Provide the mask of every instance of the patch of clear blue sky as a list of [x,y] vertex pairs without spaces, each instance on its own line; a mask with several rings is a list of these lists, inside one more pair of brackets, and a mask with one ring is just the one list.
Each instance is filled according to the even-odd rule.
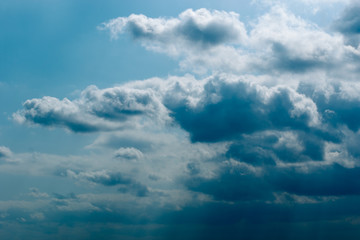
[[[183,11],[189,8],[197,9],[204,8],[238,12],[242,21],[247,23],[268,10],[268,6],[254,5],[249,1],[227,0],[222,1],[214,0],[183,0],[179,1],[157,0],[134,0],[130,1],[120,0],[77,0],[1,0],[0,5],[0,119],[0,145],[8,146],[14,151],[26,152],[31,151],[48,152],[60,154],[79,153],[84,145],[88,144],[97,136],[93,135],[70,134],[60,129],[50,130],[16,125],[10,118],[12,113],[21,108],[21,103],[28,99],[46,96],[52,96],[60,98],[66,97],[73,98],[73,94],[92,84],[96,85],[101,88],[128,81],[148,78],[157,76],[162,77],[169,75],[181,75],[185,73],[179,70],[177,61],[166,56],[147,51],[126,36],[122,36],[118,40],[110,41],[109,35],[105,32],[98,31],[96,27],[103,22],[116,17],[129,15],[133,13],[156,17],[162,16],[167,17],[176,16]],[[305,16],[322,25],[327,25],[332,15],[324,10],[315,16],[295,4],[293,9],[297,14]]]

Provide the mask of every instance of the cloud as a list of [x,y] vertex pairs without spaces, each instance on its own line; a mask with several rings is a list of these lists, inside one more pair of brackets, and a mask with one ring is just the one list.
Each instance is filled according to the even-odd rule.
[[339,68],[348,68],[355,65],[349,58],[360,55],[356,48],[348,46],[340,35],[327,32],[316,25],[297,16],[278,4],[274,4],[269,12],[260,17],[250,25],[247,31],[244,24],[238,20],[239,16],[232,12],[223,12],[201,9],[194,11],[190,9],[180,14],[178,18],[149,18],[143,15],[132,15],[128,17],[119,17],[103,24],[100,29],[109,30],[113,37],[123,33],[128,33],[148,49],[180,57],[180,67],[188,69],[197,73],[205,73],[215,71],[238,73],[267,73],[271,72],[282,73],[294,73],[301,74],[312,71],[329,71],[335,66]]
[[11,159],[13,155],[12,151],[7,147],[3,146],[0,146],[0,162],[4,161],[5,162],[9,162],[13,161]]
[[109,187],[113,186],[117,186],[119,192],[133,194],[139,197],[146,197],[149,193],[148,187],[137,181],[136,181],[130,177],[123,174],[119,172],[109,172],[105,170],[99,171],[94,171],[82,172],[76,173],[68,169],[67,174],[75,178],[75,179],[84,180]]
[[256,171],[259,170],[245,164],[234,161],[228,161],[224,163],[222,167],[218,169],[217,176],[212,178],[193,177],[187,180],[185,184],[190,190],[211,195],[215,200],[235,202],[238,201],[261,200],[262,201],[272,199],[271,187],[265,180],[260,172]]
[[241,63],[242,57],[234,47],[248,43],[248,38],[247,33],[243,23],[239,19],[239,15],[233,12],[218,11],[216,10],[212,11],[205,9],[200,9],[196,10],[188,9],[183,12],[176,18],[150,18],[143,15],[137,15],[133,14],[128,17],[120,17],[103,23],[100,29],[110,31],[112,38],[124,33],[130,34],[132,38],[139,42],[147,49],[158,52],[164,53],[173,57],[183,59],[180,63],[181,67],[185,69],[191,69],[199,73],[203,73],[208,71],[210,66],[211,70],[228,68],[237,69],[246,63]]
[[4,146],[0,146],[0,158],[7,158],[11,156],[12,154],[11,150],[8,148]]
[[135,182],[128,186],[122,185],[118,190],[119,192],[124,193],[128,193],[133,194],[138,197],[144,197],[148,196],[150,192],[148,188],[144,185],[140,183],[136,182]]
[[[14,215],[14,219],[39,222],[44,218],[71,225],[76,222],[107,224],[123,230],[126,225],[166,227],[165,240],[169,235],[185,237],[175,231],[190,229],[193,239],[214,229],[246,229],[251,225],[253,234],[264,228],[269,232],[269,222],[279,229],[303,229],[309,226],[331,226],[333,222],[346,224],[347,218],[360,215],[356,207],[359,199],[359,151],[358,144],[360,137],[360,85],[352,80],[357,79],[359,49],[347,45],[339,34],[327,32],[276,5],[266,14],[253,21],[247,33],[237,14],[203,9],[185,11],[176,18],[151,18],[141,15],[133,15],[112,20],[101,26],[116,36],[125,32],[149,49],[180,57],[180,64],[201,66],[214,72],[204,77],[195,77],[189,74],[182,77],[155,78],[132,82],[104,89],[89,86],[74,100],[46,97],[26,101],[22,109],[12,115],[18,122],[50,127],[59,127],[75,132],[98,132],[98,138],[85,148],[91,154],[76,156],[56,156],[48,154],[13,154],[8,148],[2,147],[2,158],[12,155],[22,160],[19,166],[6,166],[0,171],[19,172],[34,176],[61,177],[67,190],[72,182],[76,191],[48,194],[34,188],[28,196],[38,203]],[[0,210],[7,210],[21,203],[0,203]],[[284,239],[283,231],[270,231],[278,239]],[[215,239],[223,237],[223,230],[219,235],[209,237]],[[46,210],[38,211],[42,206],[47,206]],[[318,234],[315,229],[309,236]],[[235,232],[234,239],[241,235]]]
[[[217,170],[215,175],[211,177],[201,177],[190,174],[184,180],[184,184],[189,190],[206,194],[218,201],[235,202],[257,201],[262,202],[276,202],[276,199],[279,194],[293,194],[307,198],[318,197],[360,196],[359,186],[360,182],[359,173],[359,167],[348,168],[335,164],[314,166],[305,170],[300,167],[287,166],[283,167],[272,165],[260,165],[252,166],[252,161],[247,162],[239,160],[224,160]],[[299,197],[291,200],[294,201],[301,200]],[[326,199],[317,199],[320,201],[326,201]],[[256,160],[256,151],[253,154]]]
[[303,83],[299,85],[298,91],[306,95],[312,99],[318,108],[319,112],[323,113],[324,120],[335,128],[339,128],[343,125],[345,125],[350,129],[355,132],[359,130],[360,126],[359,122],[360,118],[359,109],[360,97],[357,91],[360,90],[360,85],[356,83],[340,82],[328,84],[328,89],[323,89],[319,86],[314,86],[314,84],[309,84]]
[[309,133],[309,132],[293,130],[289,131],[267,131],[263,131],[248,135],[244,135],[236,140],[230,145],[226,155],[229,158],[255,166],[275,166],[281,162],[288,163],[298,163],[316,161],[324,161],[325,147],[326,140],[329,141],[330,139],[325,140],[315,133]]
[[344,34],[360,34],[360,18],[358,13],[360,9],[360,4],[355,2],[351,4],[343,11],[343,12],[341,16],[335,23],[335,28],[339,31]]
[[139,15],[133,14],[128,17],[120,17],[104,23],[99,29],[109,30],[112,36],[115,37],[124,32],[128,32],[135,40],[139,40],[148,48],[154,49],[158,51],[165,51],[172,55],[177,55],[184,51],[184,47],[199,48],[206,48],[216,46],[221,44],[238,43],[245,41],[247,36],[243,23],[238,20],[239,16],[235,12],[216,11],[218,10],[210,11],[206,9],[201,9],[195,10],[189,9],[180,14],[178,18],[150,18],[143,15]]
[[360,10],[360,5],[358,2],[354,1],[348,5],[344,10],[342,14],[333,24],[333,28],[337,31],[341,33],[347,38],[348,42],[354,46],[354,47],[358,47],[360,42],[360,18],[358,13]]
[[101,90],[94,86],[90,86],[81,93],[81,97],[73,101],[66,98],[62,100],[47,96],[40,99],[35,99],[27,100],[24,104],[24,109],[13,114],[13,118],[20,123],[27,123],[51,127],[64,127],[74,132],[88,132],[105,131],[119,129],[130,126],[135,127],[136,119],[147,116],[160,121],[167,121],[163,118],[167,114],[165,109],[154,94],[151,89],[144,90],[121,88],[117,87]]
[[155,122],[168,121],[172,118],[184,129],[189,132],[193,141],[214,141],[231,138],[243,133],[249,133],[266,129],[280,129],[288,127],[295,129],[301,129],[318,126],[320,122],[320,117],[318,113],[316,104],[310,99],[285,86],[268,88],[259,84],[253,83],[248,80],[229,75],[217,75],[200,81],[193,81],[191,77],[181,79],[173,78],[168,80],[148,81],[100,90],[93,87],[84,90],[81,98],[73,101],[65,99],[61,101],[54,98],[45,97],[41,99],[34,99],[26,101],[23,109],[14,114],[14,118],[20,122],[27,122],[45,126],[59,126],[78,132],[105,131],[115,129],[120,129],[126,126],[136,128],[133,124],[137,117],[147,116],[142,122],[143,126]]
[[35,198],[48,198],[49,196],[48,194],[44,192],[40,192],[40,190],[36,188],[30,188],[30,192],[29,195]]
[[119,149],[115,151],[114,156],[115,158],[131,160],[133,159],[136,160],[143,158],[143,153],[139,150],[135,148],[131,147],[127,147],[129,148],[119,148]]
[[359,186],[360,188],[359,167],[351,168],[345,168],[336,164],[307,172],[303,172],[290,169],[274,171],[270,174],[272,176],[270,181],[274,184],[276,189],[300,195],[315,196],[337,196],[360,195]]
[[[190,133],[192,140],[197,141],[217,141],[235,138],[244,133],[250,133],[267,129],[282,129],[288,127],[294,129],[302,129],[310,127],[316,127],[320,122],[316,106],[311,99],[297,93],[290,88],[284,87],[277,87],[269,88],[252,83],[243,79],[239,79],[226,76],[215,76],[204,81],[199,96],[193,96],[198,98],[196,106],[192,106],[184,99],[166,99],[164,103],[171,111],[174,118],[182,127]],[[179,85],[176,89],[181,92]]]
[[133,181],[129,178],[125,177],[120,173],[109,173],[106,171],[98,171],[94,172],[81,172],[76,175],[76,177],[81,179],[85,179],[92,182],[104,185],[105,186],[113,186],[121,184],[129,184]]
[[265,64],[268,65],[269,69],[274,68],[279,71],[283,71],[299,73],[304,73],[311,70],[329,68],[334,64],[338,65],[342,64],[343,58],[347,53],[341,37],[326,32],[314,24],[308,22],[301,18],[296,16],[284,8],[278,6],[274,6],[269,13],[267,13],[260,17],[250,33],[251,45],[260,52],[265,52],[262,56],[266,59]]
[[317,5],[323,4],[325,5],[337,3],[341,3],[345,4],[351,2],[351,0],[300,0],[303,2],[310,5],[314,4]]

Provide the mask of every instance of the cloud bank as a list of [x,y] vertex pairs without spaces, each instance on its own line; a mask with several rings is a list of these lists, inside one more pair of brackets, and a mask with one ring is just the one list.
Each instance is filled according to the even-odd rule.
[[[335,65],[338,71],[342,68],[354,67],[351,58],[359,59],[360,53],[356,46],[352,46],[345,44],[341,36],[327,32],[312,24],[294,15],[283,7],[273,6],[269,12],[260,17],[252,24],[252,28],[246,29],[244,24],[239,19],[239,15],[229,12],[209,11],[205,9],[201,9],[194,11],[190,9],[180,14],[178,18],[165,19],[161,18],[151,18],[141,15],[132,15],[128,17],[122,17],[103,23],[100,29],[110,31],[112,37],[128,32],[133,38],[141,43],[148,49],[158,52],[162,52],[172,56],[181,57],[180,67],[198,72],[215,71],[234,71],[239,73],[272,72],[286,72],[301,73],[325,68],[329,72]],[[356,19],[346,19],[353,15],[349,11],[356,12],[356,8],[350,8],[338,22],[335,26],[341,32],[346,31],[340,29],[350,29],[356,32]]]
[[[0,147],[0,160],[13,155],[22,161],[16,165],[5,164],[3,171],[19,171],[38,176],[55,177],[81,185],[83,193],[54,194],[32,190],[28,195],[37,199],[12,212],[13,206],[0,202],[4,215],[15,226],[26,221],[37,223],[53,215],[52,223],[59,218],[78,227],[90,223],[99,229],[105,224],[115,225],[110,231],[121,225],[125,235],[133,235],[135,230],[139,237],[157,236],[160,240],[175,236],[190,239],[222,239],[224,230],[230,231],[226,239],[238,239],[241,235],[246,239],[301,239],[321,233],[324,239],[336,239],[341,235],[331,227],[347,227],[351,233],[349,239],[358,233],[359,212],[357,207],[360,193],[359,163],[360,117],[360,86],[358,82],[360,48],[354,36],[358,36],[356,4],[349,6],[327,31],[295,15],[283,7],[275,6],[248,25],[240,21],[241,16],[233,12],[188,9],[175,18],[152,18],[142,15],[116,18],[102,24],[100,29],[109,31],[113,39],[125,33],[149,50],[164,53],[179,59],[181,69],[193,71],[181,77],[173,76],[135,81],[104,89],[89,85],[76,99],[60,99],[48,96],[27,100],[13,116],[18,123],[55,128],[64,128],[74,133],[97,133],[97,139],[87,147],[88,155],[63,157],[40,154],[36,155],[12,153],[7,147]],[[41,212],[28,213],[29,208],[40,210],[39,205],[46,206]],[[319,230],[319,225],[330,231]],[[93,228],[94,236],[99,233]]]

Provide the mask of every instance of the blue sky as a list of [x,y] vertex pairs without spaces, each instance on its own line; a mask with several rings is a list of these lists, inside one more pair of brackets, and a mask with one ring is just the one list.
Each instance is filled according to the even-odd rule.
[[115,1],[5,0],[0,3],[1,50],[0,69],[0,237],[6,239],[302,239],[355,239],[359,236],[360,152],[358,145],[360,138],[360,32],[359,3],[352,1],[295,0],[273,1],[262,0],[244,1]]

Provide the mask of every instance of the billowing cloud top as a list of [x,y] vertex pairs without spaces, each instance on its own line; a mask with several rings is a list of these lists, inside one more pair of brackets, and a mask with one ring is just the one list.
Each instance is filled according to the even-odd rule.
[[[131,83],[127,85],[101,90],[94,87],[90,87],[83,91],[81,97],[73,101],[67,99],[61,100],[50,97],[25,101],[24,109],[14,114],[14,118],[20,123],[27,122],[47,126],[56,126],[65,127],[75,132],[107,131],[127,127],[136,128],[143,120],[134,125],[134,120],[139,116],[148,116],[152,120],[159,122],[172,119],[190,132],[194,139],[201,139],[206,140],[206,135],[213,135],[214,140],[220,139],[224,136],[255,132],[264,129],[281,129],[285,127],[305,128],[319,125],[320,120],[316,105],[311,99],[287,87],[274,87],[270,88],[248,81],[250,80],[225,75],[211,77],[198,82],[192,78],[173,78],[166,80],[155,79],[135,84]],[[215,114],[220,110],[222,114]]]
[[[345,44],[341,36],[325,32],[313,24],[307,22],[279,6],[274,6],[270,12],[260,17],[249,31],[245,30],[245,26],[239,19],[239,14],[215,11],[211,12],[205,9],[194,11],[190,9],[180,14],[178,18],[167,19],[163,18],[149,18],[143,15],[135,15],[117,18],[103,24],[100,29],[109,30],[113,37],[126,32],[139,41],[147,48],[159,52],[163,52],[172,56],[182,56],[181,66],[199,72],[207,70],[246,72],[264,72],[274,71],[302,73],[306,71],[326,68],[331,70],[335,65],[339,68],[353,66],[353,59],[358,59],[360,55],[359,50]],[[350,24],[356,30],[356,18],[348,20],[339,20],[338,26],[340,30]],[[345,14],[348,18],[350,14]]]
[[159,51],[164,51],[163,47],[166,46],[166,51],[177,56],[184,46],[192,46],[206,48],[222,44],[237,43],[244,42],[247,37],[243,23],[238,20],[239,15],[233,12],[215,11],[210,12],[208,9],[200,9],[195,11],[189,9],[180,14],[178,18],[172,18],[168,19],[162,18],[149,18],[143,15],[139,15],[133,14],[128,17],[121,17],[113,19],[108,22],[104,23],[100,29],[109,30],[114,38],[124,32],[128,32],[134,39],[144,41],[145,46],[155,49]]
[[90,86],[81,93],[81,97],[75,101],[71,101],[66,98],[62,100],[51,97],[45,97],[38,99],[27,100],[24,104],[24,109],[18,112],[13,115],[14,119],[20,123],[29,122],[46,126],[57,126],[64,127],[74,132],[90,132],[102,130],[113,130],[123,128],[128,125],[134,125],[134,120],[144,116],[152,116],[153,120],[166,121],[166,110],[151,89],[145,89],[147,90],[115,87],[115,88],[100,90],[94,86]]

